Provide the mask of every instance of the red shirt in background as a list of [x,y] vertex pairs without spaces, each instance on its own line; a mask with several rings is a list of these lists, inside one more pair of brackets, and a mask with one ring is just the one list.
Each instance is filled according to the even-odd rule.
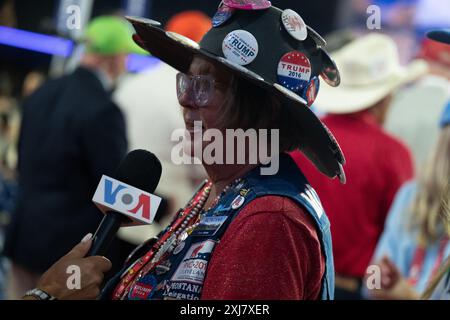
[[325,260],[312,217],[293,201],[288,198],[277,196],[265,196],[254,200],[247,205],[232,222],[214,251],[208,266],[201,299],[214,300],[226,300],[311,299],[320,299],[322,277],[325,271]]
[[344,168],[348,182],[344,186],[336,179],[332,180],[322,174],[299,152],[293,152],[292,156],[305,175],[310,184],[317,192],[331,223],[334,259],[336,273],[344,276],[363,277],[374,252],[376,245],[384,227],[385,219],[394,197],[399,187],[413,176],[413,162],[409,151],[400,141],[385,132],[368,111],[345,115],[328,115],[322,120],[335,136],[343,151],[346,161]]

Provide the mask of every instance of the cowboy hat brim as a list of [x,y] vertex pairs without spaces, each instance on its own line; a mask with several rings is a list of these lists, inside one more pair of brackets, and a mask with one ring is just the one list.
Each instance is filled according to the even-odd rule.
[[427,72],[427,66],[425,62],[421,60],[415,60],[409,64],[407,68],[401,68],[382,81],[370,85],[350,86],[345,84],[345,78],[339,87],[335,88],[325,84],[321,88],[321,93],[317,98],[315,104],[318,110],[328,113],[341,114],[357,112],[369,108],[403,85],[413,81]]
[[244,79],[272,93],[298,118],[305,134],[305,146],[302,150],[321,172],[332,178],[338,176],[342,183],[346,181],[342,166],[345,161],[340,148],[334,137],[307,105],[306,101],[298,95],[276,83],[271,83],[259,75],[249,70],[245,67],[233,63],[220,56],[215,55],[201,48],[199,44],[178,34],[162,30],[157,22],[147,19],[128,17],[127,18],[136,30],[136,34],[133,38],[139,45],[153,55],[181,72],[187,72],[194,57],[198,55],[220,65],[235,75]]

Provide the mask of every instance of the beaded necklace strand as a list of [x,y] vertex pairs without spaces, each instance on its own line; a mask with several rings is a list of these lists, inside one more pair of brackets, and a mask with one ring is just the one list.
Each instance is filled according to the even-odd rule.
[[216,197],[208,209],[204,211],[204,206],[211,190],[212,183],[207,180],[205,184],[186,207],[179,212],[178,216],[167,230],[156,243],[149,252],[132,264],[123,275],[118,287],[114,290],[113,297],[114,300],[125,299],[134,286],[142,277],[151,272],[169,256],[178,244],[184,241],[189,235],[200,223],[202,213],[210,210],[218,204],[220,200],[230,189],[238,184],[241,180],[240,178],[225,187],[221,194]]

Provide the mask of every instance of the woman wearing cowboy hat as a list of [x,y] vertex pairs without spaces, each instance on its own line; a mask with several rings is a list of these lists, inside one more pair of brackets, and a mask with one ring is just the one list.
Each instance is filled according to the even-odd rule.
[[[198,44],[176,34],[162,31],[153,20],[129,18],[137,33],[135,41],[154,55],[180,71],[177,77],[177,92],[187,130],[195,138],[185,144],[184,151],[191,155],[198,146],[203,153],[212,143],[195,137],[199,130],[216,129],[223,133],[228,129],[269,129],[272,135],[279,135],[279,141],[271,139],[270,150],[276,143],[280,150],[271,154],[272,162],[278,159],[280,169],[270,175],[264,175],[262,165],[249,162],[252,145],[248,143],[244,156],[245,162],[230,164],[203,162],[209,179],[202,185],[185,208],[181,209],[165,231],[136,250],[119,274],[107,284],[102,293],[103,299],[333,299],[334,273],[329,222],[315,193],[286,152],[300,148],[323,174],[345,180],[342,168],[344,159],[334,138],[309,109],[317,94],[320,74],[329,84],[339,84],[339,75],[335,65],[322,48],[324,41],[315,31],[306,26],[300,16],[292,10],[282,11],[264,0],[245,1],[229,0],[223,2],[213,20],[213,27]],[[102,274],[109,266],[102,257],[82,258],[92,242],[88,237],[44,275],[33,298],[46,293],[57,298],[93,298],[97,297]],[[67,276],[61,270],[70,263],[82,265],[82,289],[75,292],[65,289]],[[225,146],[224,155],[234,154],[234,149]]]

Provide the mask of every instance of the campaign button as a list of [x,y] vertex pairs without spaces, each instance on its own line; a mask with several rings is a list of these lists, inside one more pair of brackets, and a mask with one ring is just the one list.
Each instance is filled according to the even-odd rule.
[[175,249],[174,248],[173,254],[176,255],[180,253],[184,248],[185,247],[185,243],[184,241],[180,243],[179,243]]
[[309,84],[304,91],[303,97],[307,102],[308,106],[311,106],[314,102],[317,96],[320,86],[320,82],[318,77],[314,77],[310,80]]
[[237,209],[242,206],[245,201],[245,198],[243,196],[239,195],[233,200],[231,207],[233,208],[231,209]]
[[298,51],[293,51],[284,55],[281,59],[278,65],[278,72],[277,70],[278,80],[279,84],[292,91],[296,93],[300,93],[308,84],[311,76],[311,65],[309,60],[306,55]]
[[222,4],[212,19],[212,25],[213,27],[217,27],[223,24],[230,19],[236,10],[236,9],[226,6],[228,5]]
[[340,74],[336,64],[326,51],[321,48],[320,47],[319,51],[321,55],[322,66],[322,70],[320,74],[320,76],[324,79],[326,83],[333,87],[335,87],[339,85],[341,80],[340,78]]
[[243,10],[259,10],[266,9],[270,7],[271,7],[271,2],[267,0],[223,0],[223,3],[228,6],[232,8]]
[[134,285],[133,289],[130,292],[129,296],[130,300],[145,300],[150,298],[157,283],[156,279],[153,276],[149,275],[144,277]]
[[225,38],[222,44],[222,50],[225,57],[229,60],[239,65],[248,65],[257,57],[258,53],[258,43],[256,39],[250,32],[243,30],[236,30],[229,33]]
[[171,264],[169,260],[167,260],[161,263],[162,264],[157,265],[155,269],[156,275],[161,275],[166,273],[170,270]]
[[285,9],[282,13],[281,17],[283,25],[289,34],[294,38],[300,41],[306,40],[308,34],[307,27],[305,23],[301,17],[298,13],[290,9]]

